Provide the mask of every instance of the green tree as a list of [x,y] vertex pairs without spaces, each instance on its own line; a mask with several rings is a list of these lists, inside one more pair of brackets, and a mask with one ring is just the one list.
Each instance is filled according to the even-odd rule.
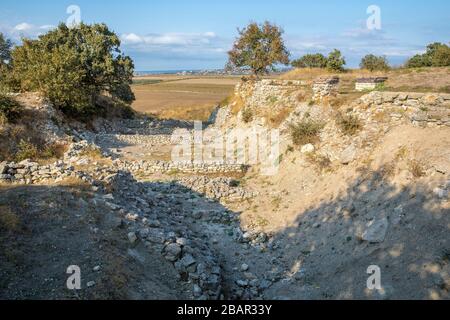
[[275,71],[275,64],[280,64],[289,65],[289,53],[284,44],[282,36],[283,30],[275,25],[266,22],[261,25],[256,23],[252,23],[242,30],[238,29],[239,35],[231,51],[228,52],[229,60],[227,68],[231,69],[235,68],[251,70],[254,75],[257,76],[266,73],[270,70]]
[[106,94],[117,100],[127,103],[131,103],[135,99],[130,87],[132,81],[134,66],[131,58],[124,56],[120,50],[120,41],[117,35],[110,31],[106,25],[102,24],[87,25],[81,24],[73,29],[61,23],[56,29],[51,31],[35,40],[24,39],[22,46],[17,47],[12,51],[13,71],[15,76],[20,82],[21,90],[40,91],[57,107],[67,113],[84,116],[94,114],[98,109],[97,101],[102,94]]
[[344,70],[344,66],[346,63],[345,59],[340,51],[336,49],[334,49],[329,55],[327,59],[327,69],[331,71],[339,72],[343,72]]
[[370,71],[382,71],[389,70],[390,68],[386,57],[382,56],[376,56],[372,54],[369,54],[364,57],[361,61],[360,66],[361,69],[366,69]]
[[322,54],[319,53],[315,54],[308,54],[296,60],[292,61],[291,65],[298,68],[326,68],[327,64],[327,58]]
[[426,67],[441,67],[450,66],[450,48],[448,45],[440,43],[433,43],[428,45],[425,53],[420,55],[420,54],[414,56],[407,61],[405,66],[409,68]]
[[5,37],[1,32],[0,35],[0,64],[4,64],[11,59],[11,51],[12,45],[13,45],[11,40],[6,38]]

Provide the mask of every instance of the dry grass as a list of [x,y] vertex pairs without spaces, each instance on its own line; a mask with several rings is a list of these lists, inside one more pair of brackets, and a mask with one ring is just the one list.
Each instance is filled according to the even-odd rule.
[[420,161],[413,159],[408,162],[409,171],[410,171],[414,178],[420,178],[426,175],[425,174],[424,164]]
[[323,155],[314,152],[314,153],[307,154],[306,157],[307,161],[314,166],[317,171],[320,172],[331,171],[332,164],[331,160],[327,157]]
[[337,116],[336,122],[339,127],[344,134],[351,136],[356,134],[362,127],[362,123],[360,119],[356,117],[356,116],[339,113]]
[[182,120],[207,120],[215,106],[217,106],[233,92],[235,86],[240,79],[236,77],[202,77],[192,78],[176,76],[159,76],[155,77],[148,77],[138,78],[137,81],[145,84],[134,84],[132,88],[137,100],[133,103],[133,108],[138,111],[151,114],[163,118],[170,118]]
[[323,123],[308,119],[304,119],[299,122],[291,124],[289,126],[293,144],[299,146],[317,142],[319,140],[319,136],[320,132],[324,126]]
[[357,78],[385,76],[389,78],[385,85],[384,90],[406,92],[441,92],[450,93],[450,67],[443,67],[441,68],[426,68],[404,69],[394,69],[384,72],[381,71],[371,72],[367,70],[353,69],[339,74],[330,72],[324,69],[296,69],[281,75],[280,79],[291,80],[302,80],[311,81],[319,77],[336,75],[340,77],[340,93],[348,93],[354,91],[354,83]]

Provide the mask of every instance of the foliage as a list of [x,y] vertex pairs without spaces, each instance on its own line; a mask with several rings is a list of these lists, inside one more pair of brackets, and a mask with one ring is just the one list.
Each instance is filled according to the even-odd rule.
[[323,123],[309,119],[304,119],[299,122],[294,124],[290,124],[289,128],[291,135],[293,144],[298,146],[316,142],[319,138],[319,132],[323,129],[324,125]]
[[287,65],[289,62],[289,53],[282,38],[283,30],[277,26],[266,21],[264,24],[252,23],[242,30],[238,29],[239,37],[234,44],[232,50],[228,52],[229,60],[227,67],[229,69],[249,69],[256,77],[269,71],[275,71],[275,64],[282,64]]
[[385,71],[390,69],[390,67],[388,63],[387,58],[383,56],[376,56],[372,54],[371,54],[364,56],[361,61],[360,66],[361,69],[366,69],[372,72],[375,71]]
[[97,98],[102,94],[108,94],[113,98],[123,102],[130,103],[135,99],[130,87],[132,80],[134,66],[131,58],[123,55],[120,50],[120,41],[117,35],[110,31],[106,25],[102,24],[87,25],[82,24],[74,28],[69,28],[61,23],[56,29],[51,31],[35,40],[23,39],[23,45],[15,48],[12,53],[12,59],[15,77],[20,81],[21,90],[41,92],[57,107],[69,114],[86,116],[98,112],[96,105]]
[[11,59],[11,54],[12,42],[10,39],[6,39],[2,33],[0,33],[0,65],[3,64],[4,64]]
[[343,72],[344,70],[344,66],[346,63],[345,59],[340,51],[336,49],[334,49],[329,55],[327,61],[327,69],[331,71],[338,72]]
[[248,123],[252,121],[253,119],[253,113],[251,109],[249,108],[245,108],[242,112],[242,121],[243,119],[244,123]]
[[340,128],[343,133],[347,135],[353,135],[357,133],[362,127],[362,126],[361,122],[359,118],[353,115],[347,115],[339,114],[337,118],[337,124]]
[[0,93],[0,117],[3,118],[7,118],[5,119],[9,121],[13,121],[15,120],[20,116],[21,106],[18,102],[11,98],[5,95]]
[[298,59],[291,62],[292,67],[303,68],[326,68],[327,64],[327,58],[322,54],[318,53],[316,54],[308,54]]
[[429,45],[428,44],[426,53],[416,55],[409,59],[406,64],[407,68],[432,67],[443,67],[450,66],[450,48],[448,45],[440,43],[433,43]]

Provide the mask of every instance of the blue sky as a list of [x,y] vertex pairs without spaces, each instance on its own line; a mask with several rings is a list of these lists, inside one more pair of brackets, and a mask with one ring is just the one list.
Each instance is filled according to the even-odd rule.
[[[80,6],[82,21],[86,23],[104,22],[121,37],[123,50],[134,59],[137,71],[150,70],[198,69],[222,68],[226,61],[228,51],[231,47],[239,27],[243,27],[251,21],[261,22],[268,20],[283,27],[286,43],[294,58],[306,53],[320,52],[325,54],[338,47],[344,54],[350,67],[357,66],[362,56],[368,53],[386,55],[393,64],[400,64],[409,56],[423,51],[426,44],[436,41],[450,43],[450,2],[446,0],[409,1],[403,0],[341,0],[317,0],[313,1],[293,0],[225,0],[221,1],[205,0],[121,0],[84,0],[60,1],[48,0],[32,1],[2,0],[0,7],[0,30],[19,43],[21,36],[35,37],[61,22],[65,22],[69,16],[66,12],[68,5]],[[381,11],[381,30],[368,30],[366,23],[368,18],[367,9],[370,5],[377,5]]]

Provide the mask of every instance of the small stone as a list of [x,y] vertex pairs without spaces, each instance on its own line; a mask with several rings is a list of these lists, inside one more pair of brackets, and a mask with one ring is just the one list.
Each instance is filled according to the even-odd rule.
[[308,144],[304,145],[301,149],[301,153],[306,154],[312,153],[316,150],[315,149],[314,145],[310,144]]
[[364,233],[363,232],[362,239],[365,241],[372,243],[379,243],[384,242],[389,224],[388,220],[385,218],[382,219],[377,221],[373,221],[368,224],[367,227],[368,227]]
[[101,267],[99,266],[95,266],[93,269],[94,272],[96,272],[100,271]]
[[241,265],[241,271],[243,271],[244,272],[249,270],[249,266],[248,265],[244,263],[244,264]]
[[202,289],[196,284],[194,284],[193,289],[194,298],[195,297],[200,297],[202,294]]
[[131,244],[133,244],[137,241],[137,237],[135,232],[132,232],[128,233],[128,239]]
[[184,267],[188,267],[196,263],[196,261],[191,254],[186,254],[181,260],[181,262]]
[[243,287],[247,287],[248,285],[248,281],[244,280],[237,280],[236,283],[238,286]]
[[440,188],[435,188],[433,191],[433,192],[439,199],[443,199],[447,197],[448,193],[449,192],[445,190]]
[[89,288],[95,286],[96,282],[95,284],[95,281],[90,281],[87,283],[87,287]]
[[183,238],[177,238],[176,243],[182,246],[186,246],[187,244],[187,239]]
[[178,260],[181,254],[182,250],[180,245],[175,243],[171,243],[165,247],[165,258],[169,261],[174,262]]
[[354,145],[351,145],[348,147],[341,153],[340,160],[342,164],[347,165],[355,160],[357,151]]

